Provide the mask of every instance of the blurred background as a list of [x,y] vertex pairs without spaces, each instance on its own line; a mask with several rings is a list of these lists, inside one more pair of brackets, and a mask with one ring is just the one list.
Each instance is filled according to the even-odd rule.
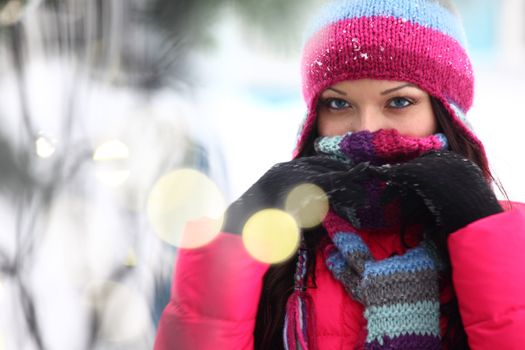
[[[274,163],[289,160],[305,110],[300,93],[299,58],[306,22],[322,0],[0,0],[0,350],[39,349],[152,349],[159,315],[168,300],[173,261],[187,219],[218,216],[224,206],[243,192]],[[476,99],[469,119],[486,146],[492,168],[512,200],[525,201],[523,145],[525,82],[525,2],[521,0],[456,0],[464,20],[476,74]],[[210,237],[187,245],[205,244]]]

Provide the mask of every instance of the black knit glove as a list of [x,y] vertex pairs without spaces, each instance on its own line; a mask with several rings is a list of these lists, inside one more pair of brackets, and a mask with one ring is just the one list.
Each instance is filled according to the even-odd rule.
[[310,183],[318,186],[325,191],[332,206],[334,202],[348,202],[350,197],[359,197],[359,189],[352,185],[351,179],[354,173],[351,166],[340,161],[335,160],[325,156],[315,156],[300,158],[275,165],[268,171],[237,200],[232,203],[227,209],[222,230],[227,232],[240,234],[245,223],[251,216],[260,210],[268,208],[277,208],[284,209],[286,197],[294,187],[304,183]]
[[386,181],[390,192],[398,190],[405,203],[416,197],[428,210],[432,214],[435,223],[444,233],[449,234],[479,219],[502,212],[502,209],[494,193],[477,165],[454,152],[444,151],[430,152],[408,162],[394,165],[388,165],[377,167],[370,166],[368,172],[373,173],[380,178]]

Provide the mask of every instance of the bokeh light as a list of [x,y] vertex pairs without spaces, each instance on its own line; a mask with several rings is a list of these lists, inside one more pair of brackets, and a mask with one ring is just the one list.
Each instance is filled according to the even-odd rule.
[[[194,248],[205,245],[217,235],[222,224],[222,218],[225,208],[225,200],[217,186],[205,175],[195,170],[186,168],[174,171],[160,178],[153,187],[148,197],[147,204],[147,215],[155,231],[162,240],[175,246],[187,248]],[[193,224],[200,221],[203,225]]]
[[306,183],[297,186],[290,192],[286,199],[285,206],[286,211],[295,217],[300,227],[305,228],[315,227],[321,223],[329,210],[329,202],[326,193],[319,187],[313,184]]
[[119,159],[127,159],[129,156],[129,150],[126,144],[120,140],[114,139],[103,143],[98,147],[94,153],[93,158],[95,161],[99,161]]
[[281,262],[289,258],[297,249],[299,243],[300,231],[296,221],[291,215],[284,211],[276,209],[265,209],[254,214],[246,223],[243,229],[242,236],[244,244],[248,252],[257,260],[267,263],[276,263]]
[[97,311],[100,317],[100,333],[104,340],[117,343],[130,343],[139,339],[147,335],[151,324],[151,319],[147,302],[145,298],[136,291],[124,285],[110,281],[100,281],[92,282],[88,287],[86,296],[89,302]]
[[130,248],[127,253],[124,263],[125,266],[130,267],[135,267],[137,264],[137,257],[134,249],[132,248]]
[[44,158],[48,158],[53,155],[56,149],[55,145],[56,141],[44,135],[41,135],[36,139],[35,144],[36,153],[39,157]]
[[121,185],[128,179],[130,172],[127,164],[129,157],[129,147],[123,142],[114,138],[114,140],[110,140],[103,143],[97,147],[93,155],[93,160],[97,163],[96,176],[99,181],[104,184],[112,187]]

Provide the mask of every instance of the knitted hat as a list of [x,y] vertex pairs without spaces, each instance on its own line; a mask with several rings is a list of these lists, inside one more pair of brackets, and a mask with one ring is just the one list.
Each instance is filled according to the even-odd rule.
[[486,155],[482,144],[472,131],[465,117],[465,113],[470,109],[473,99],[474,77],[471,63],[465,49],[466,39],[460,19],[440,0],[336,0],[331,2],[321,10],[304,46],[302,61],[302,88],[307,107],[306,118],[299,132],[297,145],[294,154],[294,158],[301,152],[316,123],[316,112],[319,96],[328,87],[338,82],[346,80],[371,79],[405,81],[416,85],[440,101],[452,117],[454,125],[471,141],[480,147],[484,162],[486,162]]

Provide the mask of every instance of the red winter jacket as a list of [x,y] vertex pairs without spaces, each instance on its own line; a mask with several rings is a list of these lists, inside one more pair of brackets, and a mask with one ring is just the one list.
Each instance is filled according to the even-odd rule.
[[[175,267],[171,298],[162,315],[155,344],[155,350],[253,349],[253,333],[258,304],[262,287],[262,279],[269,266],[253,259],[245,250],[240,236],[222,232],[216,239],[206,246],[195,249],[180,249]],[[460,311],[471,349],[523,349],[525,342],[525,205],[514,203],[514,209],[476,221],[452,234],[448,242],[453,271],[453,281],[458,299]],[[365,321],[361,304],[353,300],[327,269],[324,263],[318,260],[316,266],[317,289],[308,289],[314,301],[317,320],[317,333],[320,350],[353,349],[365,340]],[[378,237],[363,237],[377,260],[405,252],[395,234]],[[445,288],[440,301],[445,302],[450,296]]]

